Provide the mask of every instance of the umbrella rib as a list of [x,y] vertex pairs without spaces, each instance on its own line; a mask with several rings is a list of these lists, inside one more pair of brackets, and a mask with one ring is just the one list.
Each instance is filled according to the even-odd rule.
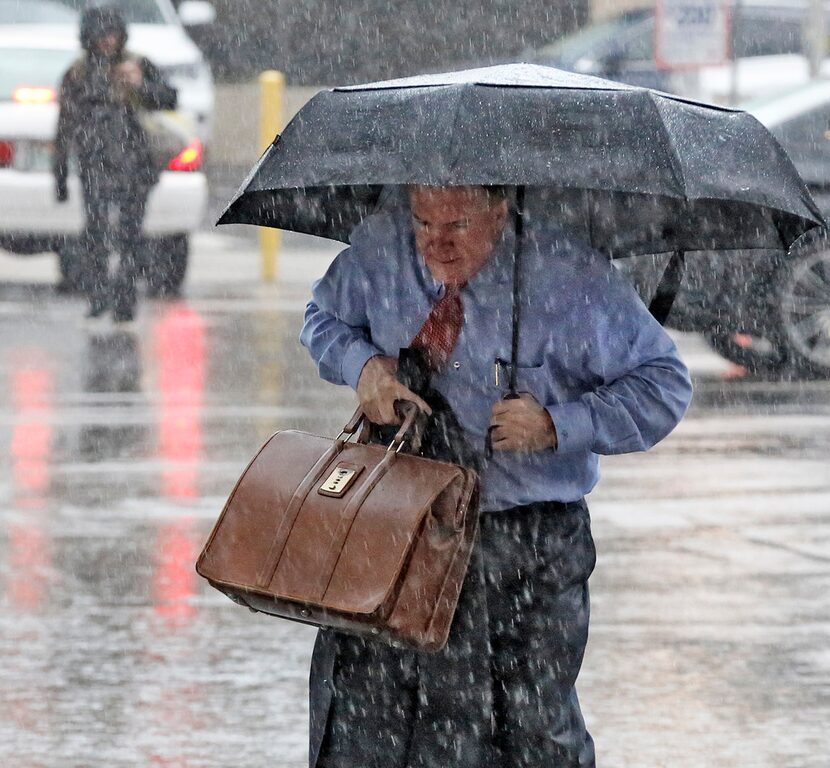
[[658,122],[660,129],[664,136],[671,163],[672,172],[681,189],[683,200],[689,202],[685,178],[680,160],[680,156],[675,147],[670,134],[664,122],[662,113],[654,98],[656,94],[649,92],[649,100],[653,109],[657,114]]
[[460,116],[462,101],[466,94],[467,90],[463,85],[458,91],[455,103],[455,111],[452,120],[452,126],[448,135],[449,139],[449,154],[452,159],[448,170],[452,170],[455,166],[459,152],[455,138],[456,134],[456,130]]

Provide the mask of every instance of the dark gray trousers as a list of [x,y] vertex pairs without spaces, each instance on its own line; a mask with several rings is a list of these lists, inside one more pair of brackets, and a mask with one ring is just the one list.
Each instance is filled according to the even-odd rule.
[[[127,317],[133,314],[137,303],[138,253],[142,243],[142,225],[150,189],[145,185],[127,183],[121,186],[99,174],[81,174],[86,221],[83,239],[85,258],[82,283],[85,289],[91,309],[98,310],[111,307],[117,316]],[[114,251],[119,253],[118,267],[113,277],[109,276],[109,254]]]
[[587,506],[582,501],[569,504],[543,503],[482,515],[480,535],[458,608],[447,649],[437,654],[413,652],[327,630],[319,633],[311,663],[311,768],[511,768],[516,767],[591,768],[595,765],[593,743],[586,730],[574,688],[587,640],[589,615],[588,580],[596,561]]

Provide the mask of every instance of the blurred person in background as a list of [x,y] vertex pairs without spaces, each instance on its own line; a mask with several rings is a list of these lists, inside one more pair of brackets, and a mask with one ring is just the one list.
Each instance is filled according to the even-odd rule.
[[[127,31],[123,17],[112,7],[92,7],[83,12],[80,23],[80,42],[84,52],[65,74],[60,89],[54,167],[57,200],[62,202],[68,199],[68,157],[72,151],[77,156],[86,220],[83,241],[82,283],[89,302],[88,318],[100,317],[111,310],[116,324],[133,321],[137,302],[138,251],[141,246],[142,224],[148,195],[160,176],[153,159],[147,134],[142,124],[142,111],[176,108],[177,91],[165,82],[159,70],[147,59],[133,56],[126,51]],[[118,269],[111,279],[109,272],[109,255],[113,250],[119,253]],[[117,209],[117,218],[111,218],[111,208]]]

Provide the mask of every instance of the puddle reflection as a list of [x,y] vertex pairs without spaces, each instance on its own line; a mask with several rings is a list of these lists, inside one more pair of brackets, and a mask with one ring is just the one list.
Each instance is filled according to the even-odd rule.
[[84,370],[85,378],[85,391],[92,393],[133,393],[139,390],[142,371],[139,340],[134,334],[122,331],[116,331],[109,334],[93,334],[88,337],[86,366]]
[[206,349],[204,321],[199,314],[187,306],[170,306],[153,327],[151,345],[160,396],[158,419],[158,453],[164,464],[161,493],[165,496],[174,499],[193,499],[199,494],[197,485],[202,442],[201,417],[205,385]]
[[[108,334],[93,334],[87,339],[86,364],[83,370],[84,391],[91,394],[99,394],[103,396],[97,404],[113,404],[128,411],[136,401],[128,398],[110,399],[107,395],[132,394],[140,392],[142,373],[142,364],[139,340],[132,333],[118,331]],[[139,423],[130,423],[129,414],[125,412],[109,422],[104,419],[95,419],[82,425],[79,437],[79,454],[86,459],[102,460],[130,454],[146,440],[147,426]]]
[[41,508],[49,491],[50,479],[49,463],[52,438],[52,428],[49,422],[54,396],[53,374],[44,363],[35,361],[41,354],[25,355],[36,359],[22,363],[20,368],[12,372],[12,399],[17,417],[11,440],[11,449],[15,505],[19,508]]
[[48,577],[51,561],[51,547],[42,511],[46,506],[51,484],[50,457],[53,436],[50,415],[53,409],[54,387],[54,376],[39,351],[27,350],[17,356],[19,367],[12,372],[12,399],[17,417],[10,443],[14,507],[25,513],[21,520],[10,523],[7,530],[8,562],[9,566],[6,592],[10,604],[20,611],[35,612],[47,601]]
[[164,621],[167,630],[185,627],[197,613],[192,601],[197,587],[195,570],[193,566],[198,556],[202,532],[196,530],[193,519],[185,518],[172,523],[161,525],[156,533],[154,545],[154,564],[152,582],[152,594],[155,613]]

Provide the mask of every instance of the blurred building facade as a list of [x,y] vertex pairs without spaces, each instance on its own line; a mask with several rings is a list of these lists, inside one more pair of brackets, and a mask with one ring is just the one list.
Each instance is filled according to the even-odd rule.
[[589,4],[590,18],[595,21],[599,21],[619,15],[628,11],[637,10],[644,8],[653,8],[656,4],[656,0],[592,0]]
[[456,0],[449,7],[431,0],[390,1],[375,0],[212,0],[217,13],[217,21],[209,27],[193,29],[193,36],[209,58],[217,79],[231,82],[248,79],[264,69],[275,68],[284,71],[290,84],[349,83],[516,59],[524,49],[547,43],[585,24],[590,16],[591,0]]

